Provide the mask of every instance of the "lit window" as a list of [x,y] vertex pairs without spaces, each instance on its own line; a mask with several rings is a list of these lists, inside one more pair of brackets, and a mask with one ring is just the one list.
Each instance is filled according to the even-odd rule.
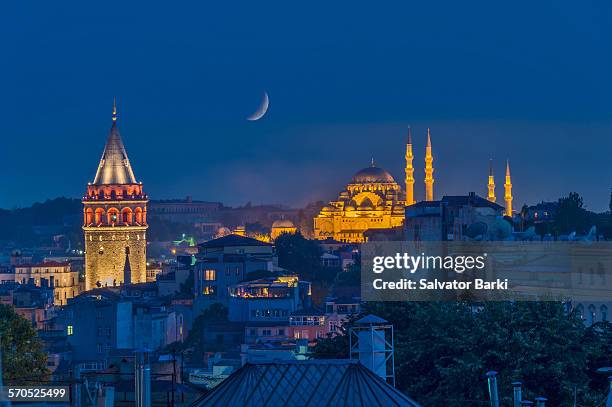
[[215,281],[216,279],[216,270],[212,269],[208,269],[206,270],[205,271],[205,276],[204,276],[206,281]]
[[207,296],[216,296],[216,286],[207,285],[203,287],[203,294]]
[[73,335],[73,327],[72,325],[68,325],[67,328],[67,334],[68,336]]

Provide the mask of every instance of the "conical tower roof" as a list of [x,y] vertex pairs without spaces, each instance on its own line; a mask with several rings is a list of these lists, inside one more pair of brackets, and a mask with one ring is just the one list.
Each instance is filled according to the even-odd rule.
[[113,122],[100,162],[93,184],[98,185],[127,184],[137,184],[137,182],[129,161],[127,154],[117,126],[116,108],[114,106],[113,113]]

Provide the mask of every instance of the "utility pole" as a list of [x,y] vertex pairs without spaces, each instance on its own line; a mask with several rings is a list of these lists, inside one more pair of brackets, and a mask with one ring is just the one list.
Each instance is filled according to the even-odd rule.
[[175,393],[176,373],[176,351],[174,348],[172,351],[173,361],[172,382],[171,406],[174,407],[175,405]]

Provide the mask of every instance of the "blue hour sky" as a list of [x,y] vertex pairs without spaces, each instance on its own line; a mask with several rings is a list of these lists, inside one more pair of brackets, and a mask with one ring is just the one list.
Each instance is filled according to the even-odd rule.
[[[612,4],[608,1],[558,1],[282,2],[42,2],[5,2],[0,18],[1,57],[0,68],[0,119],[3,123],[0,162],[0,207],[22,206],[57,196],[80,197],[94,175],[109,128],[113,95],[117,97],[120,129],[137,177],[153,199],[188,196],[230,204],[279,203],[298,206],[317,199],[332,200],[354,173],[373,159],[402,182],[407,125],[413,125],[417,197],[423,197],[423,158],[426,129],[431,126],[437,194],[486,193],[488,158],[494,158],[498,198],[502,196],[504,162],[510,159],[516,207],[579,191],[589,209],[607,210],[612,179]],[[257,107],[265,90],[270,96],[270,112],[256,123],[245,120]]]

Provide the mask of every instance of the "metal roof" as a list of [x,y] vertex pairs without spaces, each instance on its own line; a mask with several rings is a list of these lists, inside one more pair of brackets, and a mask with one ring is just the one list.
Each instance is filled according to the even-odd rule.
[[267,363],[247,364],[232,374],[208,394],[196,402],[192,406],[260,407],[292,406],[358,406],[379,407],[396,406],[420,407],[417,403],[385,382],[357,361],[329,359],[325,360],[291,361],[278,361]]

